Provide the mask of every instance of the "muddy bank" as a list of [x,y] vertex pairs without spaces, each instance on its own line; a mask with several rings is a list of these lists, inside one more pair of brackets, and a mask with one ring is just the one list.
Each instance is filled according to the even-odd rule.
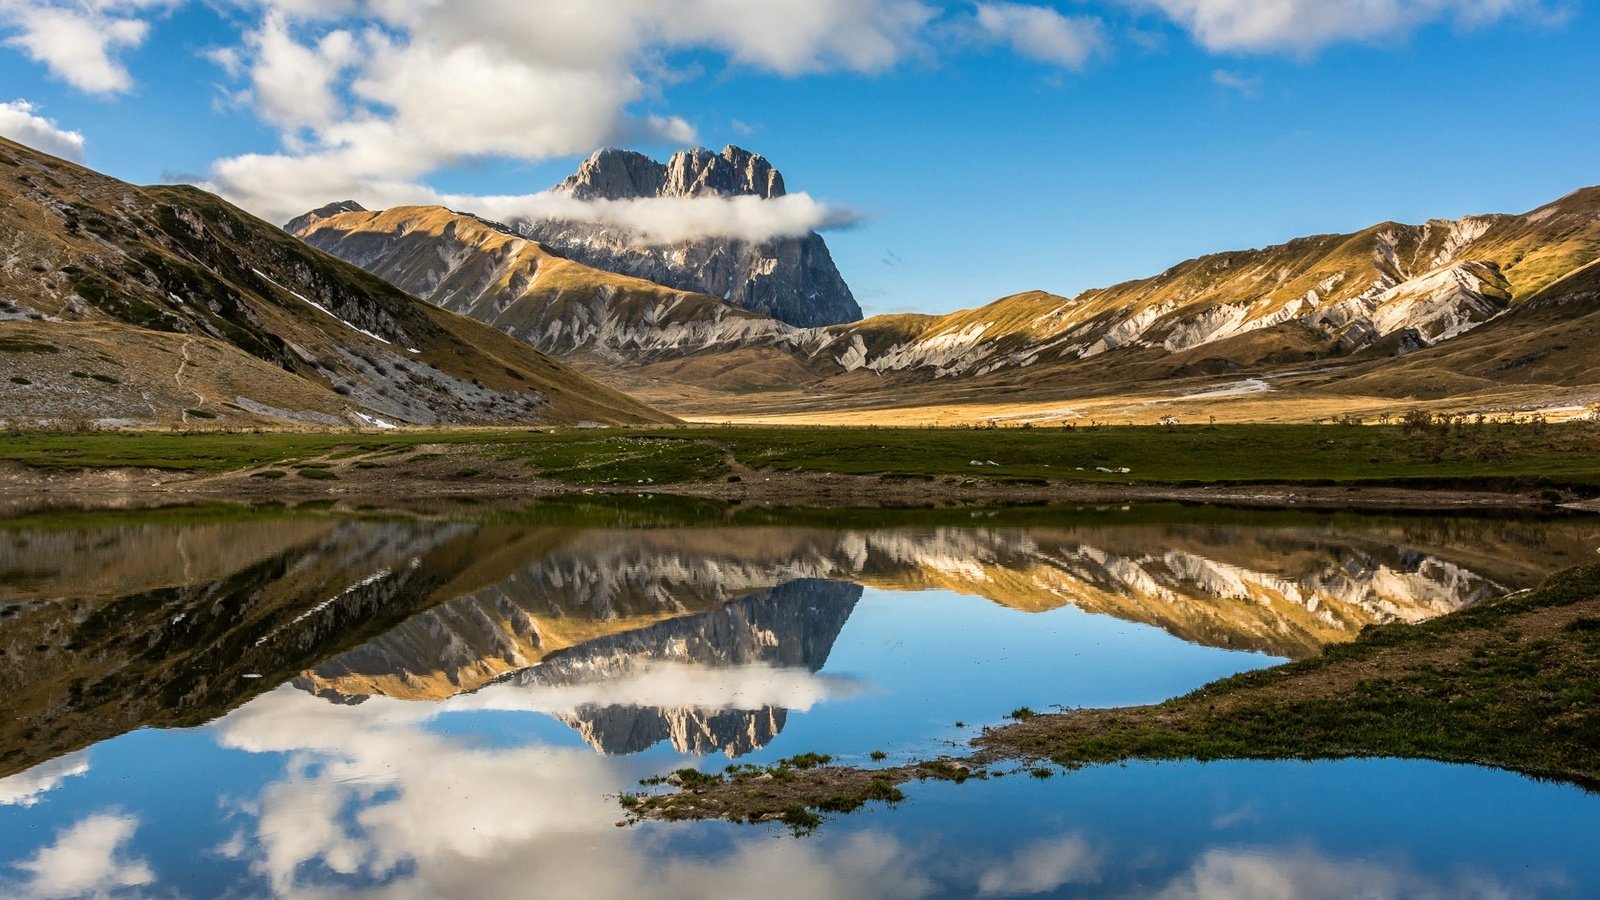
[[359,462],[337,461],[308,468],[266,469],[201,475],[143,468],[41,469],[0,462],[0,513],[37,504],[134,507],[189,501],[292,502],[327,499],[391,502],[427,498],[517,499],[579,494],[615,495],[664,494],[750,504],[828,509],[873,506],[901,507],[1057,503],[1110,504],[1133,502],[1180,502],[1270,508],[1410,510],[1548,510],[1561,506],[1600,512],[1600,504],[1548,490],[1495,490],[1381,485],[1242,484],[1236,485],[1188,485],[1092,483],[1057,481],[1024,484],[979,478],[916,478],[741,470],[726,481],[665,484],[642,481],[628,485],[578,486],[528,475],[526,467],[445,451],[431,459],[407,462],[404,467],[361,468]]

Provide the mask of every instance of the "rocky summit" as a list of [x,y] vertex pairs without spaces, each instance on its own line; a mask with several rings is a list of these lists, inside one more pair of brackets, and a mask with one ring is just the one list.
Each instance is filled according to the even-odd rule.
[[583,200],[615,200],[651,197],[686,197],[752,195],[771,200],[786,194],[783,177],[763,156],[729,145],[719,155],[703,148],[678,152],[665,165],[637,152],[613,148],[600,149],[584,162],[576,172],[555,189]]
[[[814,232],[798,237],[755,242],[724,238],[702,238],[664,246],[647,244],[617,226],[547,220],[517,223],[518,233],[578,262],[602,270],[648,280],[674,289],[718,296],[736,306],[797,326],[812,327],[858,321],[862,311],[835,265],[823,238]],[[680,151],[663,164],[635,151],[600,149],[554,190],[586,201],[750,195],[772,200],[786,194],[783,176],[762,156],[730,145],[719,154],[703,149]]]

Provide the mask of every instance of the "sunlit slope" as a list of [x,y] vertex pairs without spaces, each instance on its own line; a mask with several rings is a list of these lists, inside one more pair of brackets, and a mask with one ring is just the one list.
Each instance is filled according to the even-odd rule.
[[[586,370],[681,412],[701,417],[806,414],[814,418],[880,408],[931,411],[904,421],[967,421],[1007,414],[976,405],[1126,395],[1133,406],[1065,415],[1152,421],[1167,413],[1141,406],[1165,393],[1212,393],[1217,379],[1269,377],[1278,393],[1248,408],[1232,394],[1176,410],[1190,418],[1235,408],[1244,419],[1306,418],[1379,409],[1389,399],[1459,398],[1468,409],[1525,408],[1538,399],[1514,388],[1544,385],[1579,387],[1596,383],[1586,369],[1523,348],[1504,369],[1470,364],[1469,357],[1496,356],[1503,342],[1543,343],[1583,356],[1584,317],[1596,308],[1594,264],[1600,253],[1600,188],[1587,188],[1523,215],[1484,215],[1412,225],[1387,222],[1355,233],[1305,237],[1270,247],[1204,255],[1157,275],[1068,297],[1034,290],[947,315],[894,315],[809,330],[745,313],[711,296],[691,295],[571,263],[499,226],[436,208],[371,213],[339,207],[305,217],[295,226],[307,239],[418,294],[498,325],[536,347],[586,365]],[[1471,337],[1471,351],[1452,363],[1441,354]]]
[[[922,366],[947,374],[981,373],[999,368],[1097,357],[1115,350],[1147,348],[1176,353],[1287,324],[1305,330],[1313,340],[1329,342],[1328,353],[1361,351],[1399,333],[1422,346],[1465,333],[1528,299],[1572,292],[1578,285],[1560,283],[1600,258],[1600,188],[1587,188],[1524,215],[1491,215],[1413,225],[1384,223],[1354,234],[1306,237],[1263,249],[1212,254],[1183,262],[1159,275],[1065,298],[1041,292],[1018,293],[982,307],[925,320],[901,342],[865,363],[880,371]],[[833,329],[842,335],[871,323]]]
[[1327,644],[1352,640],[1366,624],[1425,620],[1538,578],[1585,550],[1593,533],[1580,524],[1551,524],[1530,541],[1530,531],[1484,520],[1451,526],[1401,520],[1375,528],[1345,530],[1302,526],[1240,531],[1186,525],[1109,528],[832,531],[778,528],[581,532],[546,547],[534,533],[503,540],[484,533],[481,542],[507,548],[500,561],[436,594],[443,602],[379,637],[301,674],[299,687],[342,701],[374,695],[413,700],[441,700],[587,645],[707,612],[756,594],[801,581],[836,581],[895,591],[950,590],[1032,613],[1068,606],[1161,628],[1180,638],[1205,645],[1303,658]]
[[187,186],[136,187],[0,139],[0,241],[0,416],[12,422],[93,421],[115,424],[292,423],[325,426],[392,424],[465,424],[664,421],[666,417],[477,322],[421,302],[360,269],[327,256],[204,191]]
[[717,347],[731,348],[778,339],[800,330],[707,295],[668,288],[645,280],[607,272],[577,263],[497,225],[439,207],[401,207],[379,212],[341,208],[307,215],[289,225],[303,240],[362,267],[418,297],[479,320],[552,354],[596,353],[629,364]]

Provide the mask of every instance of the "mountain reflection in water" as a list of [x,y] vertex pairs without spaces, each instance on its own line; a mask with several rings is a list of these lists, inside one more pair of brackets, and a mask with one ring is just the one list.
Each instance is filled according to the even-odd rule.
[[[0,681],[8,714],[0,725],[0,772],[14,771],[138,726],[199,724],[284,681],[338,703],[378,696],[435,701],[496,682],[548,690],[626,684],[650,669],[816,674],[865,587],[889,591],[949,590],[1031,613],[1068,606],[1155,626],[1192,643],[1294,658],[1354,637],[1367,623],[1423,620],[1532,581],[1589,553],[1589,526],[1582,520],[1533,521],[1436,518],[1261,516],[1242,524],[1193,523],[1174,510],[1171,522],[1119,524],[1114,514],[1048,527],[594,529],[295,517],[213,523],[22,529],[0,532]],[[789,706],[729,696],[715,705],[620,702],[592,690],[590,699],[554,711],[599,750],[632,753],[664,739],[683,752],[742,754],[766,744],[784,726]]]
[[[975,515],[976,526],[583,528],[267,511],[249,518],[122,515],[110,521],[18,523],[0,531],[0,896],[737,896],[756,885],[776,897],[1085,895],[1512,896],[1600,888],[1600,872],[1576,846],[1600,824],[1592,797],[1504,773],[1405,761],[1132,765],[965,785],[919,785],[900,811],[868,810],[796,842],[715,822],[618,829],[615,793],[642,778],[719,753],[765,763],[804,750],[837,753],[856,763],[880,748],[896,758],[935,753],[973,733],[951,723],[995,721],[1016,705],[1153,703],[1214,679],[1353,638],[1366,623],[1428,619],[1592,557],[1597,530],[1585,519],[1520,520],[1162,510],[1050,512],[1017,526]],[[1342,798],[1386,798],[1377,822]]]

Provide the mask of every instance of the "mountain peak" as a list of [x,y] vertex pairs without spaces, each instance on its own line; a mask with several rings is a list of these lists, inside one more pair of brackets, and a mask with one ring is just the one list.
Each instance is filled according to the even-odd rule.
[[612,200],[659,196],[665,179],[666,166],[637,151],[608,147],[598,150],[582,163],[576,173],[555,188],[582,200]]
[[583,200],[718,196],[757,196],[767,200],[783,196],[786,192],[782,175],[761,155],[729,144],[719,153],[703,148],[679,151],[663,164],[635,151],[612,148],[599,149],[581,164],[577,172],[557,186],[556,190]]
[[782,175],[762,156],[729,144],[720,154],[701,148],[675,153],[668,163],[664,196],[751,195],[769,199],[783,196],[786,191]]
[[294,219],[284,225],[284,230],[294,234],[299,234],[321,221],[343,213],[352,212],[363,212],[367,211],[362,205],[353,200],[345,200],[327,204]]

